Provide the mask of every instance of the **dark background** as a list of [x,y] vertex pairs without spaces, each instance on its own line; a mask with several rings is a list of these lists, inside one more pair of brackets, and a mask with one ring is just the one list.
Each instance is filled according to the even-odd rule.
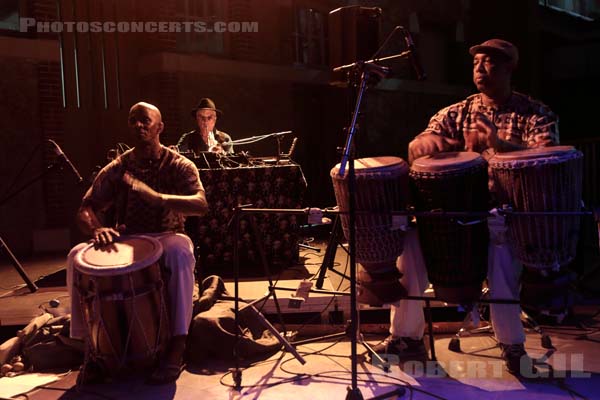
[[[65,250],[81,239],[73,223],[74,213],[96,167],[105,164],[107,151],[129,141],[125,122],[129,107],[137,101],[149,101],[161,109],[166,127],[162,143],[174,144],[182,132],[195,128],[189,110],[202,97],[212,97],[224,114],[217,126],[237,139],[290,129],[294,133],[282,141],[285,152],[294,136],[299,140],[293,159],[301,165],[308,183],[305,206],[320,207],[335,205],[329,171],[340,158],[335,149],[344,143],[344,130],[352,104],[352,93],[329,68],[370,55],[396,25],[406,26],[413,35],[429,80],[418,83],[405,60],[389,63],[397,73],[368,90],[356,142],[358,156],[391,155],[405,157],[408,142],[425,127],[431,114],[473,92],[469,47],[492,37],[508,39],[520,47],[520,64],[514,80],[514,87],[547,103],[560,117],[561,142],[576,144],[586,153],[585,201],[598,205],[599,195],[597,172],[598,128],[595,120],[600,66],[600,32],[596,19],[600,6],[597,1],[498,0],[490,1],[444,0],[376,1],[292,0],[119,0],[10,0],[0,6],[0,132],[2,150],[0,160],[0,196],[44,170],[54,157],[44,139],[57,140],[87,181],[77,186],[68,172],[51,173],[0,207],[0,233],[17,254],[49,250]],[[18,32],[18,16],[45,21],[258,21],[258,33],[62,33]],[[276,141],[269,139],[251,146],[237,147],[258,156],[275,156]],[[382,57],[404,50],[398,37],[381,53]],[[351,5],[363,6],[352,12],[329,13],[336,8]],[[22,175],[12,182],[38,146]]]

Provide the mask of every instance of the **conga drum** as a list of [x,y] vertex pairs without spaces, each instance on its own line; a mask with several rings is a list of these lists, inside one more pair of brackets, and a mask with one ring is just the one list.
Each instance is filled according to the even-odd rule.
[[114,244],[101,247],[90,244],[79,251],[74,257],[74,285],[79,294],[84,317],[88,330],[90,356],[111,376],[124,376],[136,370],[145,369],[154,365],[160,353],[164,352],[170,333],[165,292],[159,263],[163,250],[159,241],[151,237],[135,235],[121,237]]
[[[376,305],[395,302],[405,295],[406,291],[399,281],[401,275],[396,266],[396,260],[403,248],[405,217],[391,215],[384,212],[399,211],[406,209],[408,193],[408,164],[399,157],[375,157],[358,159],[354,162],[356,179],[355,208],[357,212],[355,220],[355,239],[356,259],[362,266],[357,278],[357,299],[362,303]],[[330,171],[337,204],[341,212],[349,212],[348,168],[343,177],[339,176],[340,163]],[[340,214],[344,236],[349,240],[350,223],[348,214]]]
[[[552,146],[497,154],[489,160],[494,187],[494,192],[500,205],[509,205],[514,211],[531,212],[576,212],[581,210],[583,162],[583,153],[570,146]],[[508,235],[518,260],[528,267],[538,269],[552,269],[556,270],[572,261],[575,257],[579,233],[580,217],[576,215],[549,215],[535,216],[514,215],[507,217]]]
[[[480,297],[482,284],[487,273],[488,253],[488,235],[487,219],[478,217],[466,217],[448,218],[432,216],[418,216],[417,223],[420,243],[429,279],[433,286],[437,298],[451,303],[466,304],[476,301]],[[485,161],[477,152],[447,152],[423,157],[414,161],[410,168],[411,189],[416,211],[477,212],[486,212],[488,207],[487,165]]]

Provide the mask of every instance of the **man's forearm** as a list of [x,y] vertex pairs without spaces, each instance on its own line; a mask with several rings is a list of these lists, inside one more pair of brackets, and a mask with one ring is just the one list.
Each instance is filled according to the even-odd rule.
[[94,211],[89,207],[81,207],[77,213],[77,224],[79,228],[84,234],[88,235],[92,235],[95,229],[102,227],[102,225],[96,215]]
[[208,205],[204,194],[199,194],[191,196],[186,196],[167,194],[160,194],[163,207],[186,215],[204,215],[208,210]]

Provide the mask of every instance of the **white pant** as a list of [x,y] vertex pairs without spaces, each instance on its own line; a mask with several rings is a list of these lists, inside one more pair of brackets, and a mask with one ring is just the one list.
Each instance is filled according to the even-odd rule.
[[[487,276],[491,299],[519,299],[520,281],[522,266],[514,258],[506,241],[506,228],[503,218],[493,211],[494,217],[488,218],[488,225],[490,232],[490,243],[488,249],[488,272]],[[401,281],[410,296],[422,296],[428,285],[426,269],[416,228],[406,232],[403,254],[397,259],[397,267],[403,274]],[[425,328],[425,322],[422,309],[424,301],[418,300],[401,300],[391,305],[391,313],[390,334],[395,337],[408,337],[419,340],[423,335]],[[506,344],[516,344],[525,342],[524,330],[520,318],[520,304],[490,304],[491,318],[496,338],[500,342]]]
[[[195,261],[192,242],[186,235],[172,233],[146,234],[159,240],[163,248],[163,255],[160,262],[170,271],[166,285],[169,298],[171,331],[172,335],[187,335],[192,318],[193,304],[194,269]],[[67,261],[67,284],[71,301],[71,317],[70,336],[74,338],[84,338],[87,334],[87,329],[82,310],[78,291],[73,289],[73,278],[74,258],[77,252],[90,243],[80,243],[70,251]]]

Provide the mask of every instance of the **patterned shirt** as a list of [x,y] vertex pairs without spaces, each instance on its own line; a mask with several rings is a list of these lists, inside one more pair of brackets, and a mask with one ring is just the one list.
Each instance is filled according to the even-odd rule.
[[196,155],[201,152],[210,151],[211,148],[220,143],[225,152],[229,154],[234,154],[233,146],[231,136],[224,132],[216,129],[210,132],[209,131],[208,143],[205,143],[200,134],[197,130],[195,130],[182,134],[176,145],[178,150],[181,152],[193,151]]
[[159,193],[178,195],[194,195],[204,190],[197,169],[191,161],[175,152],[161,145],[162,154],[159,160],[146,160],[136,159],[132,150],[127,151],[107,165],[100,171],[82,201],[82,206],[90,206],[95,212],[106,210],[113,206],[117,225],[125,224],[127,233],[152,233],[169,231],[184,232],[185,215],[173,211],[160,206],[153,206],[144,201],[123,182],[123,176],[126,171]]
[[517,144],[525,145],[527,147],[536,147],[549,141],[555,144],[559,143],[558,117],[544,104],[520,93],[513,92],[508,101],[499,107],[485,105],[480,93],[472,95],[460,102],[449,106],[441,110],[430,119],[428,126],[422,134],[431,133],[460,140],[464,145],[464,138],[463,133],[471,123],[471,117],[474,113],[479,112],[486,116],[497,128],[498,138]]

